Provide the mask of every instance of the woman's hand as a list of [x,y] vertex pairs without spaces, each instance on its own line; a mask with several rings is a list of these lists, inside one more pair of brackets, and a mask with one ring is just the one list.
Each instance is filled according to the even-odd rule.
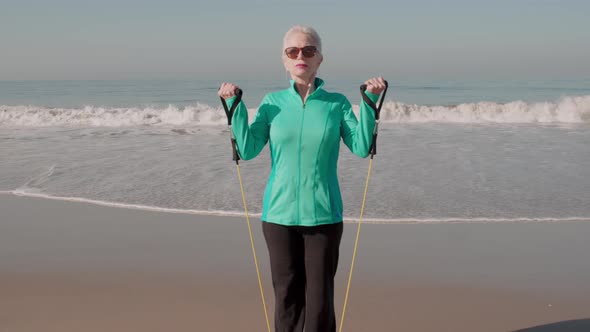
[[235,91],[240,88],[236,85],[231,83],[223,82],[225,83],[222,83],[218,91],[218,95],[224,99],[228,99],[234,96],[235,96]]
[[372,93],[376,95],[380,95],[383,90],[385,90],[386,86],[383,77],[376,77],[370,79],[364,82],[366,83],[363,84],[367,85],[367,92]]

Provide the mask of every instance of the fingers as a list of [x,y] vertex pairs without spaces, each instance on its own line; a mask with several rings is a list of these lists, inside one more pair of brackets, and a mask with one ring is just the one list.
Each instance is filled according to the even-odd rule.
[[364,83],[368,86],[372,86],[374,88],[382,90],[385,88],[385,80],[382,78],[384,77],[376,77],[368,80]]
[[220,87],[218,91],[218,95],[224,99],[228,99],[234,96],[235,96],[235,91],[240,88],[236,85],[231,83],[223,82]]
[[367,85],[367,91],[374,94],[380,94],[386,87],[385,80],[381,77],[373,77],[375,78],[371,78],[364,83]]

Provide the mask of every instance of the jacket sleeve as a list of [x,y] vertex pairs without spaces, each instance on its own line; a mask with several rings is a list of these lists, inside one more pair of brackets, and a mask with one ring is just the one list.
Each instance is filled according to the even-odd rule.
[[[248,112],[245,104],[241,101],[239,105],[237,106],[232,118],[232,129],[236,142],[238,153],[243,160],[250,160],[257,156],[261,151],[269,139],[269,129],[270,129],[265,105],[267,105],[266,96],[258,110],[252,123],[248,126]],[[227,101],[228,107],[232,105],[235,100],[234,96]]]
[[[358,121],[352,110],[352,106],[346,98],[343,104],[343,114],[341,126],[341,135],[344,142],[351,152],[360,157],[365,158],[368,156],[370,147],[372,143],[373,132],[375,127],[375,114],[373,109],[363,101],[361,101],[360,110],[360,121]],[[378,101],[379,96],[368,92],[365,92],[368,97],[374,102]]]

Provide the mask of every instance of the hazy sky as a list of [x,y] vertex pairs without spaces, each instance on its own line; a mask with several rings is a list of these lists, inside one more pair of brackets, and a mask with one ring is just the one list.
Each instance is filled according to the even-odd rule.
[[278,79],[286,77],[280,59],[283,33],[293,24],[302,24],[314,26],[322,36],[325,59],[319,74],[347,78],[381,75],[404,78],[590,78],[590,0],[502,0],[376,1],[344,0],[336,1],[206,0],[182,0],[155,1],[147,0],[55,1],[0,0],[0,80],[29,79],[141,79],[145,78],[232,79],[263,78]]

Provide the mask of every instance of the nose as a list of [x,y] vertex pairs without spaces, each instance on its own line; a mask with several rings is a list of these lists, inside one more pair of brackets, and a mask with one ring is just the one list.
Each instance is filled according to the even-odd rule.
[[299,49],[297,59],[300,60],[304,58],[303,55],[303,50],[301,49]]

